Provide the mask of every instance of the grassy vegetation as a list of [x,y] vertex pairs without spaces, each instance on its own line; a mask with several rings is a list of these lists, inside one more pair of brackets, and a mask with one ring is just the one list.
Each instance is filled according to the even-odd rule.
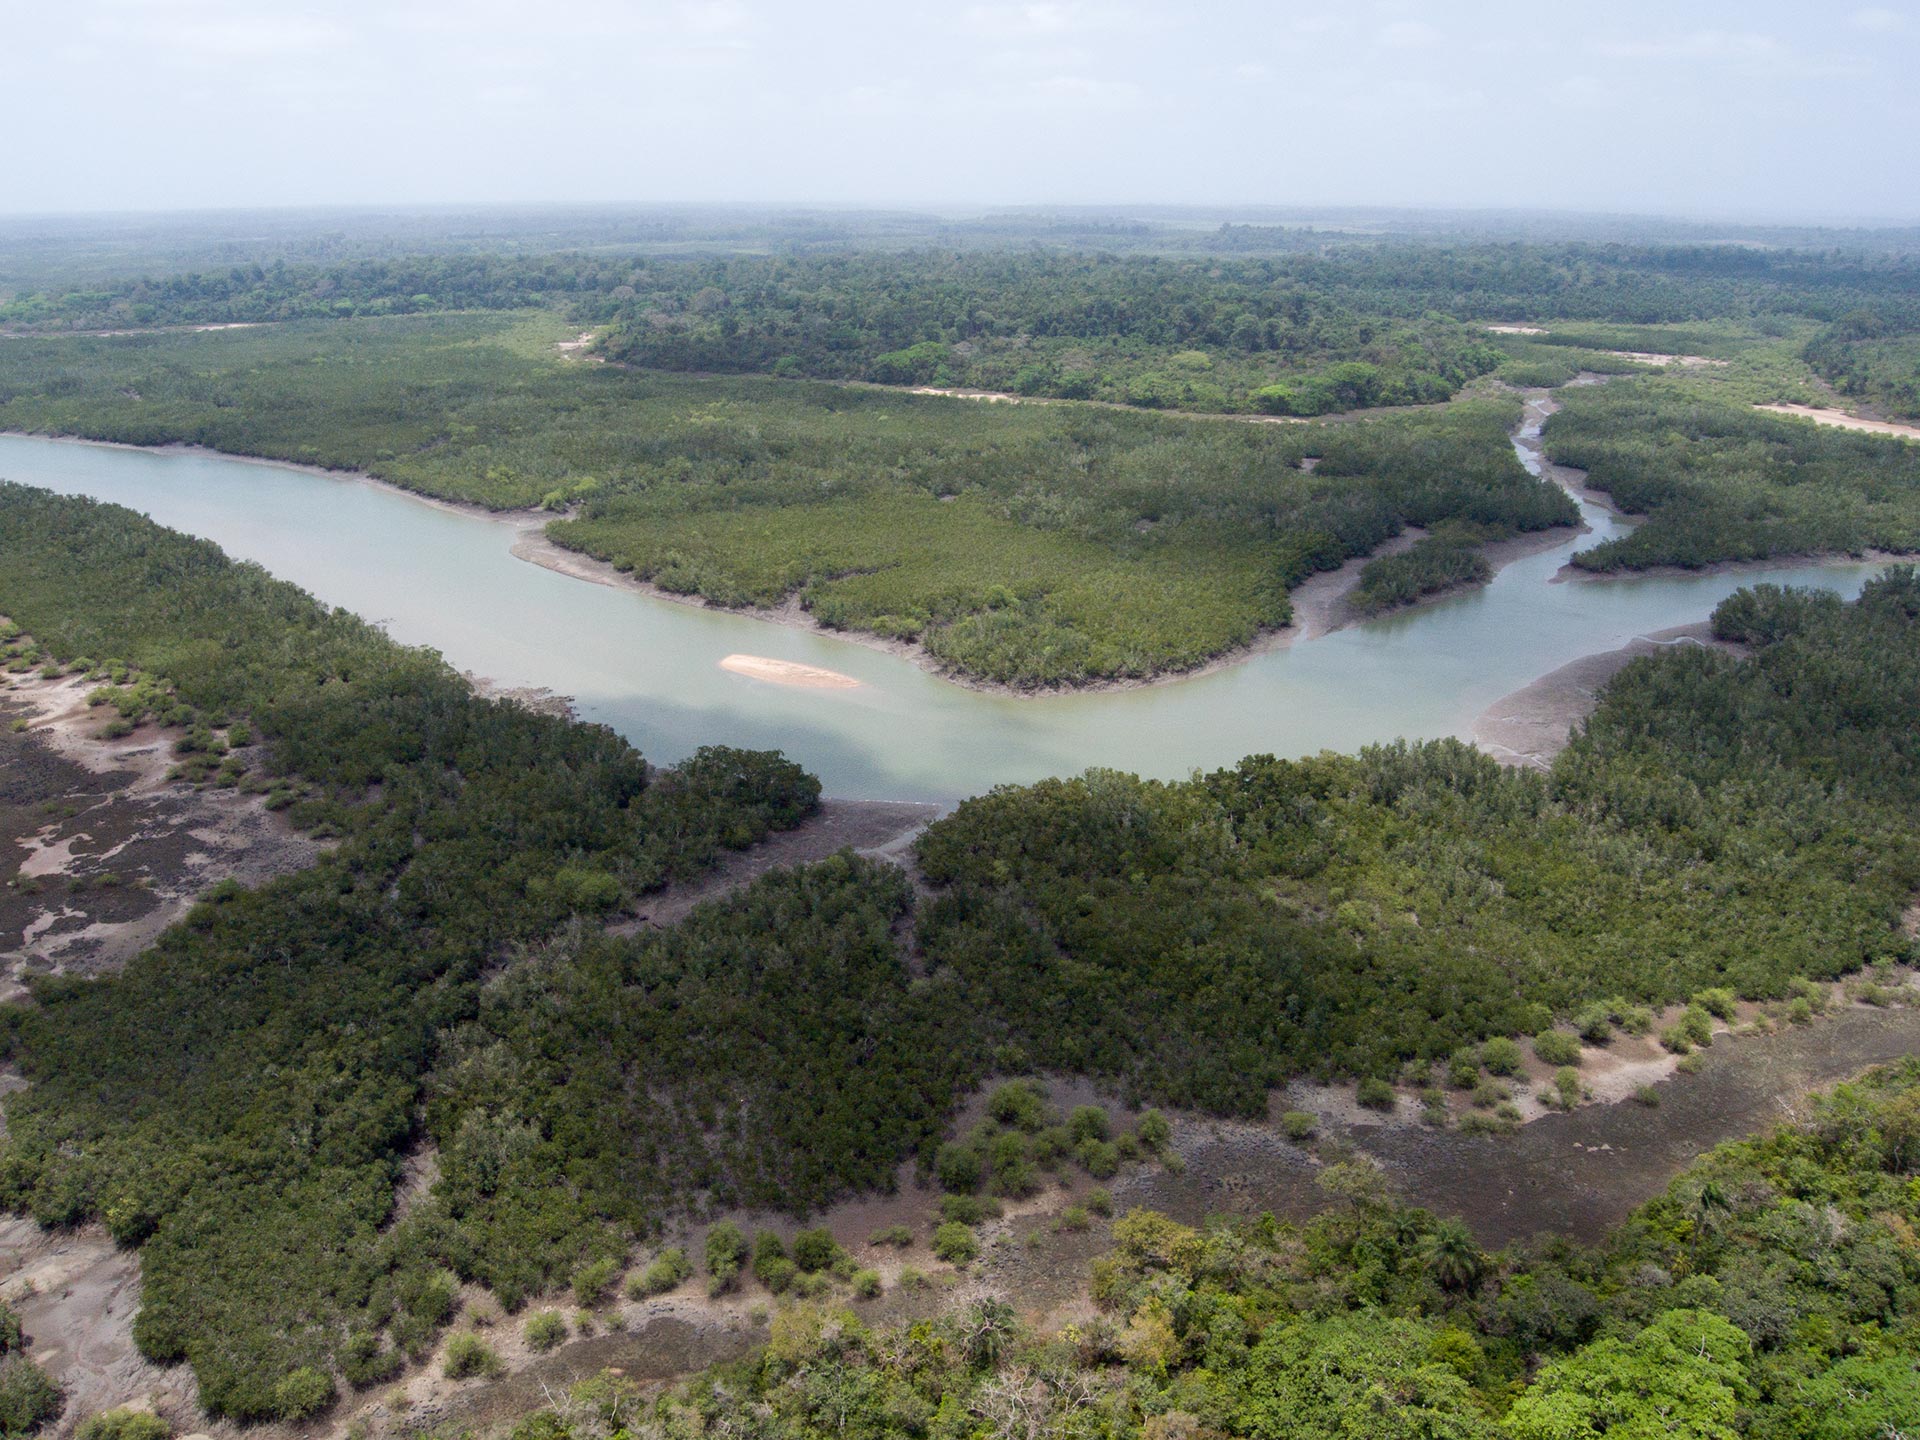
[[1505,442],[1512,402],[1495,398],[1364,425],[1313,428],[1185,421],[1064,406],[1005,407],[769,380],[696,380],[561,363],[549,351],[558,330],[546,319],[460,316],[125,340],[14,341],[0,351],[0,425],[140,443],[182,440],[240,453],[355,469],[434,495],[498,506],[578,503],[579,517],[554,526],[554,537],[673,590],[728,604],[775,604],[794,595],[822,622],[917,641],[958,672],[1021,686],[1140,676],[1196,665],[1288,620],[1287,589],[1415,524],[1469,521],[1492,535],[1571,522],[1566,497],[1524,474]]
[[765,1349],[656,1396],[610,1373],[585,1382],[514,1429],[515,1440],[584,1440],[611,1432],[676,1440],[706,1435],[943,1437],[985,1433],[1104,1437],[1242,1436],[1290,1440],[1592,1440],[1604,1436],[1678,1436],[1701,1440],[1893,1440],[1920,1414],[1920,1263],[1920,1064],[1907,1061],[1817,1099],[1808,1120],[1706,1155],[1590,1251],[1556,1243],[1488,1255],[1460,1223],[1396,1204],[1384,1178],[1365,1161],[1337,1161],[1321,1172],[1331,1209],[1305,1226],[1224,1217],[1196,1230],[1143,1210],[1114,1222],[1110,1250],[1092,1268],[1096,1313],[1051,1333],[1025,1326],[1005,1302],[983,1298],[913,1327],[877,1328],[836,1307],[800,1305],[779,1313]]

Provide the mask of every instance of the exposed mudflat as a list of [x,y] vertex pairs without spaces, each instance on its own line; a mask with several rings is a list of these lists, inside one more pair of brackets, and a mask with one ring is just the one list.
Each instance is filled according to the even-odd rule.
[[131,1327],[139,1296],[137,1254],[117,1246],[99,1225],[72,1231],[46,1231],[26,1217],[0,1216],[0,1296],[15,1308],[32,1343],[32,1357],[60,1381],[68,1393],[65,1411],[49,1435],[66,1435],[88,1414],[126,1404],[144,1404],[183,1430],[207,1429],[190,1366],[159,1367],[143,1359],[132,1342]]
[[1694,644],[1739,654],[1740,647],[1715,640],[1707,621],[1641,635],[1618,649],[1581,657],[1495,702],[1473,724],[1474,744],[1504,765],[1546,769],[1566,745],[1574,729],[1593,712],[1603,686],[1632,660],[1677,645]]
[[[0,966],[5,968],[0,999],[19,995],[22,976],[35,971],[92,974],[117,968],[146,947],[216,881],[231,876],[250,886],[313,863],[323,847],[265,809],[262,798],[231,790],[203,789],[169,781],[174,733],[150,721],[119,740],[100,736],[111,710],[90,709],[84,701],[93,684],[77,677],[48,681],[34,674],[0,691],[0,892]],[[29,722],[24,733],[10,729],[17,718]]]
[[[1378,1161],[1403,1200],[1465,1219],[1485,1245],[1500,1245],[1549,1232],[1591,1242],[1664,1187],[1672,1176],[1714,1145],[1768,1128],[1802,1113],[1809,1093],[1920,1050],[1920,1005],[1880,1008],[1850,1003],[1831,1016],[1769,1035],[1722,1035],[1702,1053],[1699,1071],[1656,1083],[1657,1108],[1632,1103],[1594,1104],[1533,1119],[1512,1135],[1475,1136],[1418,1125],[1323,1116],[1323,1133]],[[1317,1145],[1292,1145],[1273,1126],[1201,1121],[1177,1127],[1176,1140],[1188,1163],[1184,1175],[1147,1172],[1112,1187],[1120,1206],[1145,1205],[1194,1223],[1209,1213],[1271,1211],[1284,1218],[1304,1219],[1328,1203],[1313,1181],[1322,1164]]]

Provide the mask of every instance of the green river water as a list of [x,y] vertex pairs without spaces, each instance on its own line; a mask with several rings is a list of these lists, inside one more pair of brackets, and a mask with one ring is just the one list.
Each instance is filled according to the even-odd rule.
[[[1878,567],[1863,562],[1557,584],[1553,579],[1570,554],[1620,531],[1622,521],[1597,505],[1582,503],[1590,533],[1507,566],[1488,587],[1270,652],[1209,675],[1136,689],[1022,699],[979,692],[935,678],[906,660],[843,640],[565,577],[510,556],[511,525],[435,506],[364,482],[196,452],[154,452],[0,435],[0,477],[124,504],[168,526],[198,535],[386,628],[397,640],[434,647],[455,665],[510,685],[544,686],[573,698],[582,717],[611,725],[657,763],[671,763],[704,742],[783,749],[821,777],[829,795],[952,802],[995,785],[1108,766],[1171,779],[1262,751],[1290,756],[1393,739],[1463,735],[1491,702],[1581,655],[1617,647],[1639,634],[1701,619],[1734,588],[1763,580],[1824,585],[1851,596]],[[720,670],[718,661],[735,651],[826,667],[864,682],[853,690],[780,687]]]

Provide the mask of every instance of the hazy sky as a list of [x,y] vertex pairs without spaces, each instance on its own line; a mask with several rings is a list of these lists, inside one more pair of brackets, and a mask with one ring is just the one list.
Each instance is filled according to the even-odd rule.
[[1520,205],[1784,219],[1920,217],[1920,0],[1863,7],[1792,0],[1527,0],[1265,0],[1058,0],[1005,4],[770,0],[0,0],[0,117],[8,154],[0,173],[0,209],[17,212],[359,202],[715,200],[924,204],[1165,201],[1194,203]]

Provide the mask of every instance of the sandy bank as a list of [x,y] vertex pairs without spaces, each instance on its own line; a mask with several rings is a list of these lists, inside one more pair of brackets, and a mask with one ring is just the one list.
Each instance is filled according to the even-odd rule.
[[32,1356],[65,1387],[67,1404],[60,1421],[47,1434],[71,1434],[76,1422],[97,1411],[140,1403],[169,1420],[176,1432],[219,1428],[223,1434],[237,1434],[232,1426],[211,1427],[200,1409],[193,1371],[186,1365],[162,1367],[141,1357],[132,1337],[132,1322],[140,1304],[139,1252],[116,1244],[99,1223],[70,1230],[44,1230],[28,1216],[0,1216],[0,1296],[15,1308],[32,1343]]
[[1817,407],[1790,403],[1771,403],[1754,406],[1758,410],[1850,430],[1911,440],[1920,440],[1920,426],[1863,418],[1838,409]]
[[720,669],[762,682],[800,688],[841,689],[859,688],[862,682],[836,671],[795,662],[760,656],[736,653],[727,655],[717,663]]
[[1608,350],[1601,352],[1615,357],[1655,366],[1678,366],[1684,368],[1726,367],[1731,363],[1727,360],[1696,355],[1674,354],[1659,352],[1643,352],[1624,350]]

